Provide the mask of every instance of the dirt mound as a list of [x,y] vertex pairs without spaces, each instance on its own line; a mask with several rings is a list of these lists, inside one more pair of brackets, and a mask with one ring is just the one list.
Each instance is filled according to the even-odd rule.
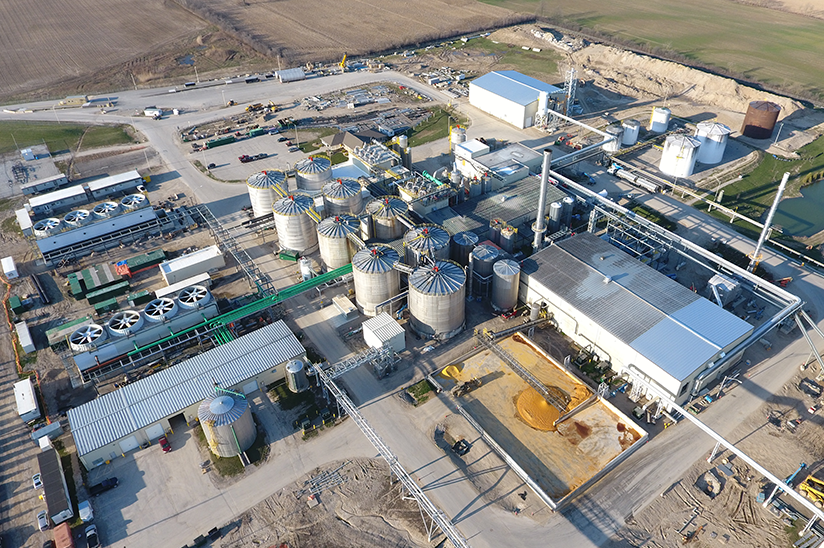
[[773,101],[782,107],[782,118],[804,107],[796,101],[741,85],[730,79],[710,74],[669,61],[665,61],[604,45],[593,44],[571,55],[582,79],[594,79],[596,85],[624,95],[642,98],[678,97],[698,104],[711,105],[739,112],[746,112],[749,102],[757,100]]
[[527,424],[533,428],[543,431],[556,431],[554,424],[560,415],[557,409],[549,404],[534,388],[527,388],[518,396],[516,406],[520,418]]

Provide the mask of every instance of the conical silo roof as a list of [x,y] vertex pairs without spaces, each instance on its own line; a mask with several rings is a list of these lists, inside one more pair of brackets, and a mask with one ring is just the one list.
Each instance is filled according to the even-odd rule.
[[276,170],[268,170],[266,171],[258,172],[251,175],[247,178],[247,185],[252,188],[261,189],[273,188],[277,186],[282,186],[285,181],[285,176],[283,172]]
[[408,210],[408,205],[402,199],[392,196],[384,196],[375,199],[368,204],[366,208],[367,213],[378,218],[394,218],[401,214],[406,214]]
[[397,251],[386,245],[372,245],[358,251],[353,257],[352,262],[353,267],[362,272],[373,273],[387,272],[393,269],[394,265],[400,261],[400,256]]
[[358,218],[350,215],[338,215],[323,219],[318,225],[317,229],[319,234],[331,238],[346,238],[348,234],[357,233],[360,228],[360,222]]
[[409,285],[421,293],[432,295],[446,295],[454,293],[460,290],[464,285],[466,281],[466,275],[462,267],[451,261],[436,261],[434,267],[422,267],[415,269],[409,277]]
[[295,164],[295,170],[302,174],[312,174],[323,173],[331,169],[331,160],[324,156],[312,156],[300,161]]
[[275,213],[287,216],[294,216],[302,214],[313,208],[314,204],[314,200],[310,196],[303,194],[295,193],[281,198],[274,202],[272,208]]
[[238,420],[246,410],[248,406],[248,401],[239,397],[233,397],[227,394],[217,394],[206,399],[198,408],[198,417],[201,422],[209,421],[215,426],[221,426],[231,424]]
[[341,178],[326,184],[323,188],[323,194],[328,197],[342,199],[357,195],[361,193],[361,184],[356,180],[348,178]]
[[434,252],[446,247],[449,243],[450,236],[447,231],[438,225],[429,224],[415,226],[404,235],[404,245],[408,248],[421,252]]

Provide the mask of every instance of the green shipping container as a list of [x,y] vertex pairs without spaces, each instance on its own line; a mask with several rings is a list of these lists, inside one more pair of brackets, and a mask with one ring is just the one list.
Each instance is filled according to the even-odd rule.
[[124,281],[112,286],[87,294],[87,297],[89,304],[94,304],[125,294],[129,288],[129,281]]
[[118,309],[119,307],[118,303],[116,298],[111,298],[98,303],[93,306],[97,315],[112,311]]
[[153,294],[147,290],[136,293],[130,294],[127,298],[131,306],[136,306],[145,304],[149,302],[154,299]]
[[15,295],[9,298],[9,304],[11,309],[14,314],[20,314],[24,312],[26,308],[23,305],[19,297]]
[[289,261],[293,262],[297,262],[300,255],[298,251],[285,249],[280,251],[278,255],[280,259]]
[[85,292],[76,274],[73,273],[68,275],[69,287],[69,292],[75,299],[79,300],[85,297]]
[[132,272],[138,271],[153,266],[162,262],[166,259],[166,253],[162,248],[148,253],[139,255],[126,260],[127,265]]
[[249,133],[250,137],[254,137],[266,134],[268,130],[264,128],[258,128],[251,130]]
[[228,135],[226,136],[210,140],[206,142],[206,147],[209,149],[228,144],[235,142],[235,135]]

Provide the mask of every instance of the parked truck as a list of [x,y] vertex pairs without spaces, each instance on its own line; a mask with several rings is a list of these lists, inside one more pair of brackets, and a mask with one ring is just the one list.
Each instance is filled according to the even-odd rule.
[[74,548],[75,547],[70,526],[67,522],[62,522],[53,528],[55,548]]

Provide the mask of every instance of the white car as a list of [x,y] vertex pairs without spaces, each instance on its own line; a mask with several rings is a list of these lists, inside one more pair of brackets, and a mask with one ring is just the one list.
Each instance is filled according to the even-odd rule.
[[38,527],[40,531],[44,531],[48,529],[49,525],[46,511],[41,511],[36,516]]
[[41,479],[41,475],[42,474],[38,473],[34,475],[33,474],[32,479],[33,485],[35,489],[39,489],[43,487],[43,484]]
[[92,521],[93,517],[93,509],[89,501],[83,501],[78,504],[79,516],[82,522],[85,523]]
[[85,529],[85,534],[88,548],[98,548],[101,546],[96,526],[95,525],[91,525]]

